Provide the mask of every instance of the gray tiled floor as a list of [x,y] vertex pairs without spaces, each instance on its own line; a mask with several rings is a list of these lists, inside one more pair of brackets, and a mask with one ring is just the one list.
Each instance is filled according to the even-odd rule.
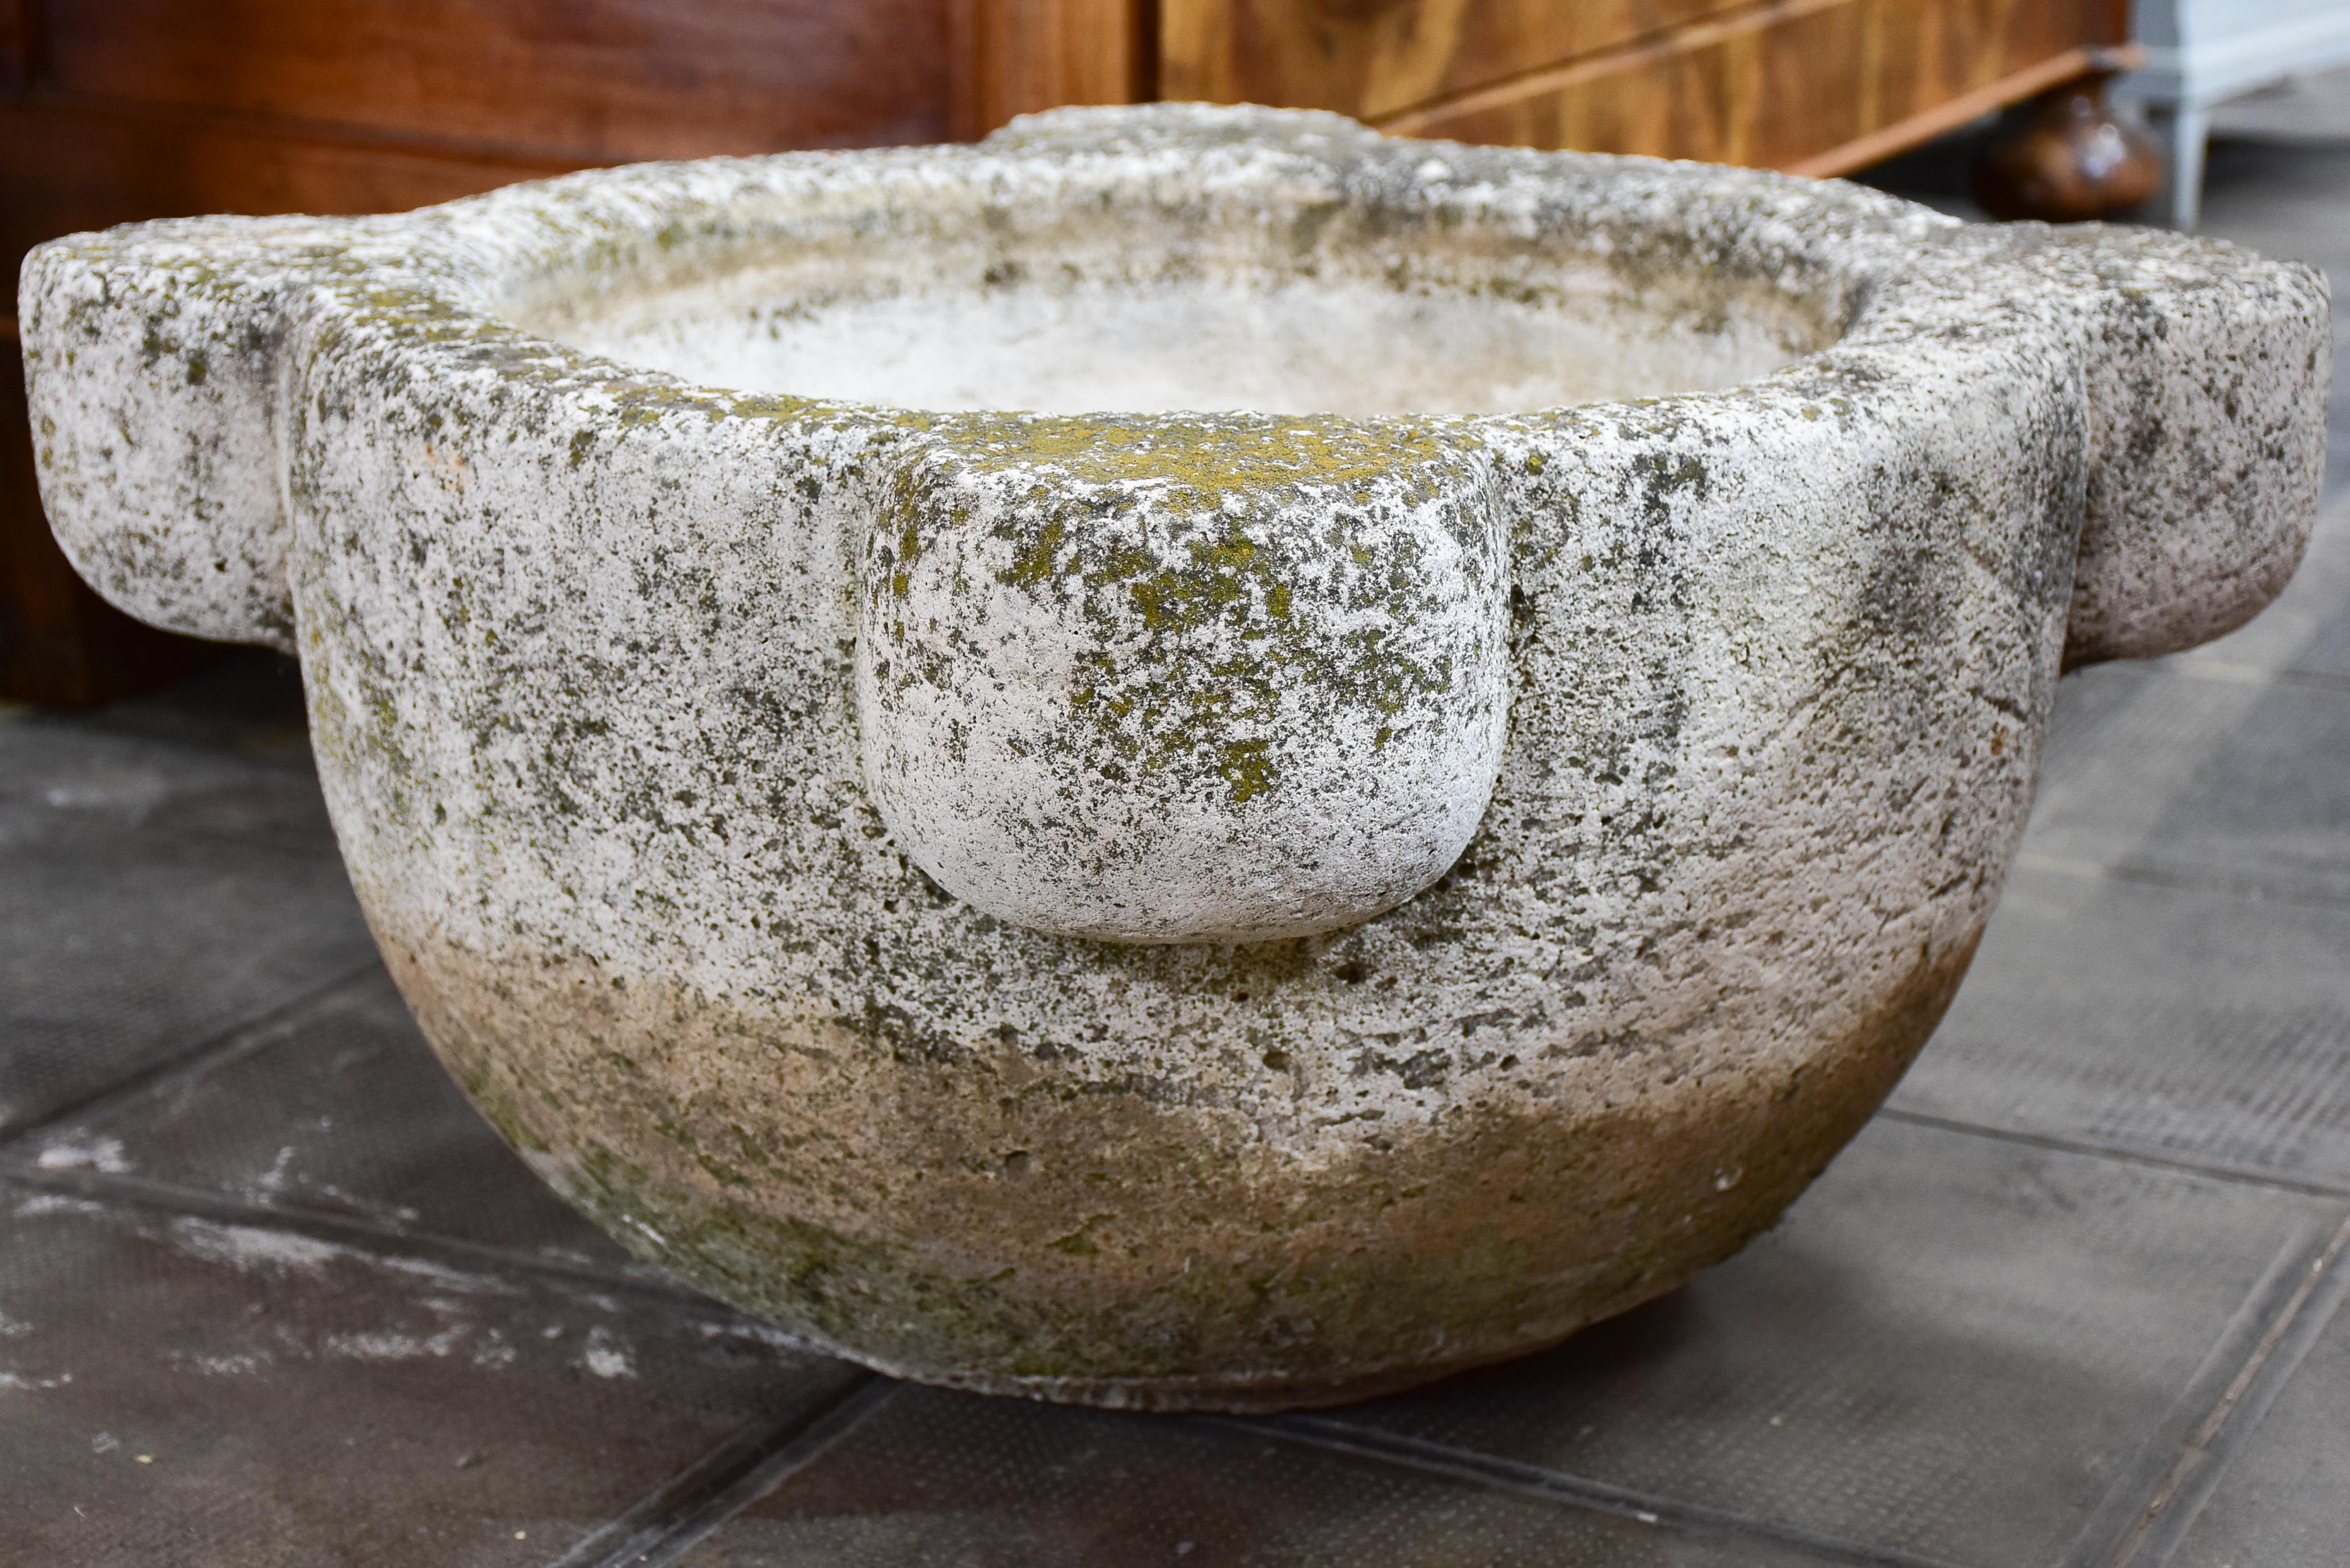
[[[1368,1406],[1263,1421],[1156,1418],[1053,1408],[900,1386],[818,1358],[636,1266],[546,1194],[442,1078],[369,952],[332,849],[283,667],[246,658],[170,694],[90,716],[0,719],[0,1564],[756,1564],[1492,1563],[2315,1568],[2350,1559],[2350,1270],[2313,1266],[2340,1253],[2350,1212],[2350,440],[2336,439],[2334,509],[2300,579],[2272,613],[2209,650],[2068,680],[2028,847],[1960,1003],[1892,1105],[1769,1237],[1690,1287],[1544,1355]],[[2319,135],[2216,148],[2209,225],[2350,276],[2350,138]]]
[[847,1437],[723,1529],[689,1560],[698,1568],[762,1568],[955,1563],[1005,1568],[1099,1568],[1206,1563],[1307,1568],[1385,1564],[1452,1568],[1570,1563],[1596,1568],[1655,1564],[1686,1568],[1798,1568],[1817,1559],[1746,1536],[1579,1506],[1559,1496],[1294,1440],[1264,1426],[1066,1410],[910,1387],[892,1394]]
[[2233,1464],[2209,1480],[2209,1498],[2183,1521],[2184,1543],[2172,1559],[2178,1568],[2263,1568],[2267,1565],[2338,1563],[2350,1556],[2350,1316],[2339,1304],[2350,1270],[2342,1270],[2334,1278],[2332,1298],[2307,1314],[2311,1323],[2324,1324],[2295,1375],[2282,1386],[2262,1420],[2251,1427]]
[[0,1559],[15,1563],[298,1564],[347,1562],[388,1567],[544,1563],[688,1468],[749,1422],[785,1422],[851,1381],[840,1366],[787,1349],[719,1314],[683,1313],[671,1297],[626,1296],[510,1269],[484,1270],[420,1253],[366,1249],[245,1221],[0,1186]]
[[2033,850],[2043,858],[2089,862],[2150,878],[2233,888],[2256,895],[2350,903],[2350,679],[2336,687],[2277,678],[2234,663],[2173,661],[2089,670],[2075,678],[2073,724],[2056,737],[2033,822]]
[[388,976],[377,966],[246,1035],[238,1044],[151,1088],[47,1126],[27,1141],[36,1161],[49,1169],[94,1168],[214,1191],[234,1200],[295,1214],[345,1218],[368,1225],[527,1252],[543,1260],[626,1272],[633,1267],[617,1246],[537,1182],[486,1128],[423,1044]]
[[1547,1355],[1310,1423],[1357,1426],[1778,1526],[1790,1536],[1990,1568],[2061,1562],[2169,1434],[2217,1396],[2206,1371],[2240,1364],[2268,1314],[2241,1310],[2299,1278],[2340,1219],[2343,1205],[2086,1155],[1881,1119],[1850,1147],[1781,1228],[1679,1294]]
[[316,784],[285,768],[244,770],[203,747],[130,746],[60,723],[21,720],[8,726],[0,761],[0,1128],[38,1120],[367,964],[374,955],[324,825],[298,827]]
[[2058,1137],[2220,1169],[2289,1179],[2350,1192],[2350,988],[2341,972],[2350,961],[2350,907],[2313,907],[2025,867],[2014,875],[1962,996],[1892,1102],[1898,1109],[1968,1124]]

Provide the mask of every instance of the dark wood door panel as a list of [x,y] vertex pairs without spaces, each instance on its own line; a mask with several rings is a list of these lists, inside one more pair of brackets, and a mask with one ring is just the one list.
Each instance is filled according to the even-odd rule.
[[[9,280],[0,310],[14,312],[16,267],[26,248],[65,234],[168,214],[218,212],[366,213],[412,208],[561,170],[558,162],[445,156],[382,143],[300,137],[244,124],[210,122],[182,111],[100,109],[0,97],[0,275]],[[83,586],[49,535],[37,495],[16,344],[0,341],[0,698],[78,707],[145,690],[209,659],[206,646],[141,626],[115,610]]]
[[369,129],[386,135],[542,150],[586,161],[943,140],[951,133],[948,0],[700,0],[689,5],[671,0],[36,0],[40,81],[58,93]]
[[452,156],[390,144],[288,136],[281,130],[197,121],[178,114],[123,111],[0,99],[0,264],[12,282],[18,259],[30,245],[62,234],[163,215],[213,213],[359,213],[405,210],[565,170],[563,161]]

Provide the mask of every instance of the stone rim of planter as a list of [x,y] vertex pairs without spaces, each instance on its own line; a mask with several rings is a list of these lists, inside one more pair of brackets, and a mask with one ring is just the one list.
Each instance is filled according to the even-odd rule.
[[[1877,1105],[1955,989],[2014,848],[2059,669],[2189,645],[2241,623],[2290,576],[2323,468],[2324,281],[2216,243],[2129,230],[1975,229],[1861,189],[1703,166],[1388,140],[1331,115],[1166,106],[1038,116],[979,146],[605,170],[385,220],[192,220],[58,241],[27,258],[22,310],[45,496],[62,543],[100,591],[160,625],[298,649],[337,832],[388,962],[459,1081],[542,1173],[641,1253],[865,1362],[929,1380],[1104,1403],[1255,1408],[1344,1397],[1529,1349],[1672,1286],[1765,1226]],[[808,255],[1066,255],[1085,222],[1315,257],[1413,243],[1584,265],[1625,285],[1791,300],[1825,326],[1814,351],[1739,385],[1653,399],[1462,415],[921,413],[702,386],[525,331],[548,307],[787,244]],[[1052,659],[1124,660],[1175,686],[1280,636],[1303,676],[1239,715],[1218,686],[1192,728],[1152,720],[1158,784],[1110,777]],[[1382,687],[1350,621],[1282,627],[1346,596],[1348,538],[1382,561],[1360,604],[1419,640]],[[1097,820],[1150,850],[1126,883],[1071,846]],[[1186,570],[1217,589],[1188,620],[1137,590]],[[1393,759],[1361,737],[1390,708],[1427,743]],[[958,723],[1000,748],[984,769],[933,749]],[[976,597],[915,580],[922,562],[993,587]],[[889,686],[901,661],[948,672],[909,699]],[[1135,538],[1158,553],[1123,575],[1101,564]]]
[[[188,634],[294,649],[275,410],[250,383],[218,400],[197,396],[216,357],[254,384],[272,379],[292,317],[306,302],[347,314],[352,326],[407,339],[420,371],[496,366],[499,374],[605,400],[640,417],[650,405],[736,417],[864,418],[897,429],[931,425],[919,412],[731,390],[576,350],[515,327],[518,293],[596,247],[661,250],[684,223],[718,219],[745,187],[775,202],[756,171],[775,170],[785,199],[818,191],[845,172],[899,172],[928,161],[1043,163],[1224,155],[1298,161],[1328,177],[1367,169],[1430,197],[1551,185],[1590,206],[1600,182],[1638,189],[1622,213],[1594,214],[1666,250],[1736,250],[1731,226],[1774,227],[1767,260],[1815,275],[1806,282],[1843,316],[1822,348],[1762,381],[1846,379],[1846,394],[1902,369],[1931,379],[1937,340],[1955,346],[1954,317],[1995,335],[2003,311],[2016,331],[2121,337],[2140,355],[2169,327],[2163,312],[2232,286],[2258,296],[2235,312],[2300,315],[2324,283],[2314,267],[2268,262],[2225,242],[2105,224],[1974,227],[1866,188],[1720,166],[1387,140],[1340,116],[1319,112],[1171,104],[1026,115],[981,144],[621,166],[534,182],[392,217],[162,220],[48,243],[26,256],[20,302],[66,336],[93,302],[70,297],[94,272],[153,273],[184,317],[199,294],[211,296],[186,344],[141,333],[141,363],[178,358],[138,402],[221,447],[200,473],[107,472],[105,493],[61,483],[52,519],[78,567],[141,618]],[[2257,577],[2225,594],[2212,567],[2169,561],[2160,570],[2168,595],[2099,576],[2080,586],[2066,665],[2167,651],[2231,630],[2274,594]],[[2118,553],[2117,534],[2158,506],[2093,461],[2111,496],[2093,498],[2084,554]],[[190,478],[217,495],[182,538],[158,504]],[[974,448],[1017,438],[1016,414],[958,432]],[[2271,454],[2301,484],[2312,437],[2300,431],[2301,450]],[[1689,396],[1733,404],[1758,389],[1742,383]],[[2288,573],[2298,554],[2289,535],[2272,552]],[[96,307],[136,317],[139,301],[105,299]],[[2115,410],[2102,421],[2150,445]],[[144,502],[145,537],[123,520]],[[2158,556],[2164,543],[2134,535],[2128,545]],[[2126,352],[2094,369],[2118,375]]]

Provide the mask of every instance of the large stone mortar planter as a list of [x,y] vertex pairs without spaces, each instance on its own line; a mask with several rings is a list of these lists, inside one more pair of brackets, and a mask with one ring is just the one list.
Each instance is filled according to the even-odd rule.
[[862,1362],[924,1380],[1101,1404],[1251,1409],[1347,1398],[1532,1349],[1672,1287],[1767,1227],[1883,1099],[1962,976],[2021,831],[2060,669],[2187,647],[2248,618],[2293,568],[2321,476],[2328,302],[2315,273],[2158,232],[1968,227],[1866,190],[1717,168],[1388,140],[1332,116],[1170,107],[1050,114],[974,146],[644,166],[579,175],[392,218],[175,221],[57,241],[27,259],[21,307],[45,500],[78,568],[116,603],[162,626],[299,652],[323,780],[352,878],[390,968],[450,1071],[541,1175],[644,1257]]

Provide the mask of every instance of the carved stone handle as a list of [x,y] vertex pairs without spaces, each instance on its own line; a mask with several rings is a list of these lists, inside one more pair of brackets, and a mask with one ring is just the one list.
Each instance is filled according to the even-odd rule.
[[168,221],[75,236],[35,248],[24,264],[20,294],[28,394],[44,505],[59,543],[82,576],[120,608],[161,628],[199,637],[294,649],[294,619],[286,579],[280,349],[291,300],[343,256],[365,221],[226,217]]
[[2083,355],[2090,418],[2086,504],[2065,653],[2067,667],[2109,659],[2151,657],[2192,647],[2241,626],[2279,593],[2302,557],[2323,482],[2331,363],[2328,289],[2324,275],[2306,265],[2272,262],[2228,244],[2160,231],[2093,225],[2055,231],[2039,261],[2057,298],[2072,292],[2090,302]]
[[866,773],[872,797],[899,844],[941,884],[983,910],[1036,929],[1129,941],[1258,940],[1327,930],[1389,909],[1441,876],[1474,834],[1501,765],[1509,689],[1507,544],[1490,458],[1428,429],[1226,417],[1138,420],[1105,433],[1097,421],[1036,421],[1014,451],[929,444],[908,462],[866,551],[858,677]]

